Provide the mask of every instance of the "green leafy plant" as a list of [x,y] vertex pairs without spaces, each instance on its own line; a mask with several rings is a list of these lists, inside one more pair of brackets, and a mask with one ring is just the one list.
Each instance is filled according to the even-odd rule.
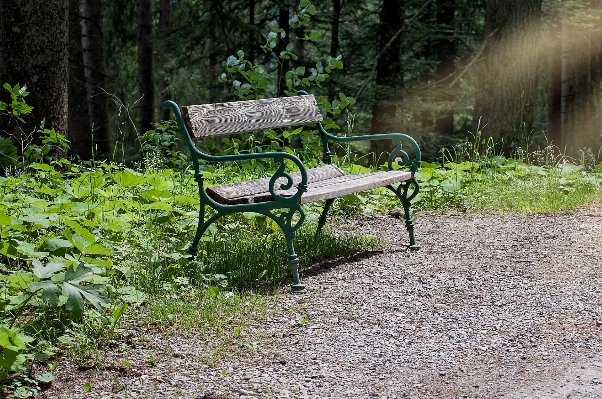
[[[315,88],[319,89],[334,71],[343,69],[342,56],[328,56],[324,60],[317,61],[313,67],[297,66],[285,71],[283,69],[289,60],[297,60],[292,43],[286,43],[285,32],[278,25],[278,21],[271,21],[266,26],[268,32],[263,35],[265,41],[261,49],[268,55],[279,47],[279,42],[283,41],[283,50],[275,54],[279,63],[271,67],[246,59],[244,51],[240,50],[222,63],[225,71],[220,78],[220,82],[231,82],[235,97],[241,100],[255,99],[280,95],[282,84],[289,95],[296,95],[299,90],[311,91]],[[224,139],[227,149],[236,153],[243,151],[256,152],[267,149],[284,151],[297,154],[306,162],[316,162],[321,159],[319,136],[316,129],[312,131],[307,126],[294,129],[285,129],[281,132],[267,130],[243,137],[243,139],[231,138]],[[351,105],[355,103],[355,99],[339,92],[339,98],[330,102],[325,96],[317,95],[317,102],[325,111],[326,119],[322,122],[326,129],[339,129],[335,119]],[[296,10],[291,16],[289,22],[291,31],[308,26],[317,9],[307,0],[302,0]],[[320,37],[315,31],[308,36],[304,36],[300,40],[317,41]],[[294,148],[288,144],[294,142],[300,143]]]
[[[7,103],[0,101],[0,117],[13,119],[16,122],[24,122],[23,116],[30,114],[33,108],[28,105],[24,99],[29,93],[26,90],[26,86],[22,87],[18,85],[12,86],[6,82],[3,86],[3,88],[10,92],[11,102]],[[0,137],[0,166],[3,168],[7,168],[11,166],[16,166],[18,162],[17,156],[18,150],[13,143],[12,140],[6,137]]]

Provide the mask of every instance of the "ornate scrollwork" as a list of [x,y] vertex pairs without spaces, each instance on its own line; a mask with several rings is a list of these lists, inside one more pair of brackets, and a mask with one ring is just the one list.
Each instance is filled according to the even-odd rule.
[[[414,177],[413,179],[403,184],[403,196],[407,202],[411,201],[418,195],[419,191],[419,185],[416,179]],[[407,195],[410,188],[412,188],[411,194]]]
[[401,140],[400,138],[394,138],[393,143],[395,144],[395,148],[393,150],[390,154],[388,160],[388,165],[391,170],[395,170],[394,161],[398,167],[403,167],[409,163],[409,157],[407,153],[403,150]]
[[[276,190],[288,190],[294,185],[294,181],[291,175],[285,171],[285,165],[284,161],[282,157],[275,157],[274,162],[279,165],[277,170],[274,173],[270,180],[269,185],[269,190],[271,194],[275,200],[282,200],[289,199],[292,197],[284,197],[278,194]],[[306,185],[301,182],[298,186],[297,192],[299,196],[307,190]],[[277,188],[277,181],[281,178],[286,179],[286,182],[282,183]],[[292,196],[298,196],[296,194]]]
[[418,183],[415,178],[408,181],[400,183],[397,187],[387,186],[390,190],[394,192],[401,201],[403,203],[408,203],[414,199],[418,195],[420,187]]
[[[278,216],[274,215],[275,219],[274,219],[281,228],[285,234],[290,234],[297,230],[303,223],[305,219],[305,213],[302,207],[299,204],[296,208],[292,208],[287,212],[282,213]],[[293,217],[295,212],[299,212],[299,219],[293,226]]]

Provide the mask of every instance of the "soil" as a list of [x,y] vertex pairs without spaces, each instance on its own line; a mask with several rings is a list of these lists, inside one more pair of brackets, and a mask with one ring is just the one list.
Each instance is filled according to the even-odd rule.
[[[203,362],[207,336],[151,329],[139,332],[149,339],[122,350],[105,350],[107,368],[83,369],[64,359],[55,372],[57,378],[40,397],[47,398],[490,398],[602,398],[602,207],[596,206],[560,214],[523,216],[474,214],[442,215],[422,215],[416,218],[416,235],[423,248],[416,252],[406,249],[407,235],[402,220],[387,216],[365,217],[336,229],[372,234],[388,242],[380,250],[362,253],[351,258],[315,266],[303,276],[308,291],[300,296],[284,292],[274,299],[267,316],[251,322],[245,347],[253,350],[233,350],[212,363]],[[121,359],[127,359],[132,367],[124,367]],[[90,383],[90,391],[84,390],[84,383]]]

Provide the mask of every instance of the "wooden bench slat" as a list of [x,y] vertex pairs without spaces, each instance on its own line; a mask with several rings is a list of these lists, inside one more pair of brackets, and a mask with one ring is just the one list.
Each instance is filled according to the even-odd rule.
[[[412,172],[399,170],[389,171],[380,171],[366,174],[348,175],[332,164],[322,167],[308,170],[308,191],[302,195],[300,203],[302,204],[339,197],[385,186],[391,184],[411,180],[413,176]],[[272,197],[269,191],[269,178],[264,178],[243,182],[207,188],[208,195],[219,203],[232,205],[236,204],[253,203],[271,201]],[[291,174],[295,182],[292,189],[286,190],[277,190],[277,193],[283,196],[292,196],[297,192],[296,185],[300,180],[300,174]]]
[[[210,197],[219,203],[226,204],[235,204],[261,202],[270,201],[272,197],[269,191],[269,183],[271,178],[262,178],[242,182],[210,187],[206,191]],[[335,165],[327,165],[320,167],[307,170],[309,184],[345,175],[345,173]],[[290,174],[293,179],[293,187],[297,186],[301,180],[301,174],[298,172]],[[286,184],[286,178],[279,178],[276,183],[276,188],[279,188],[278,184]],[[289,195],[294,195],[295,190]],[[283,190],[276,190],[280,192]]]
[[340,197],[346,195],[353,194],[399,182],[411,180],[414,177],[412,172],[396,170],[390,171],[382,171],[365,174],[355,175],[347,175],[321,182],[317,182],[309,185],[309,189],[301,198],[301,204]]
[[220,136],[234,133],[299,125],[317,122],[321,122],[323,119],[314,96],[309,94],[300,96],[266,99],[221,103],[186,106],[181,107],[182,114],[191,135],[196,138],[212,136]]

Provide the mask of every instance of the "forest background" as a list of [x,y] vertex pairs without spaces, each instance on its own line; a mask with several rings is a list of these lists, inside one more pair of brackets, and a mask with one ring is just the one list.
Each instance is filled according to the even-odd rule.
[[[602,188],[600,82],[602,75],[602,0],[330,0],[314,5],[308,0],[136,0],[0,0],[0,169],[0,396],[29,397],[47,388],[62,355],[93,368],[103,363],[102,346],[126,343],[138,330],[133,324],[218,331],[205,351],[211,359],[237,343],[247,345],[243,331],[250,311],[257,317],[267,298],[253,292],[278,288],[289,276],[284,266],[283,237],[266,216],[243,214],[220,220],[203,243],[202,255],[191,262],[183,252],[198,223],[198,190],[189,165],[176,140],[179,134],[162,104],[167,98],[183,105],[293,95],[301,89],[316,95],[328,130],[335,134],[406,133],[419,140],[423,154],[421,169],[414,175],[421,188],[412,207],[418,211],[446,212],[489,211],[537,213],[572,209],[599,199]],[[259,132],[200,144],[215,152],[282,150],[297,154],[307,166],[315,166],[321,158],[318,137],[309,128]],[[316,237],[312,228],[323,208],[317,203],[308,208],[308,230],[299,231],[296,242],[303,269],[324,260],[378,246],[371,237],[342,235],[332,229]],[[395,195],[384,189],[342,197],[332,208],[336,215],[394,212],[399,203]],[[203,178],[221,184],[268,174],[275,165],[253,161],[246,164],[203,165]],[[333,160],[348,173],[370,172],[386,147],[368,146],[349,152],[339,147]],[[179,320],[178,304],[190,305],[190,312]]]
[[[435,159],[441,147],[488,136],[508,155],[520,148],[551,145],[572,158],[600,158],[600,84],[602,65],[602,2],[597,0],[570,1],[550,0],[381,0],[377,1],[333,0],[316,4],[295,0],[268,1],[254,0],[144,0],[130,1],[100,0],[4,1],[0,2],[0,81],[27,88],[27,102],[34,108],[24,128],[19,129],[9,117],[0,119],[0,130],[22,151],[35,138],[36,127],[54,128],[71,140],[71,153],[85,160],[95,157],[130,162],[141,158],[140,136],[170,115],[160,106],[168,98],[185,105],[284,95],[306,88],[303,78],[312,79],[311,92],[328,100],[328,110],[356,101],[345,112],[330,113],[345,131],[352,126],[356,134],[398,131],[417,137],[429,161]],[[266,83],[248,82],[233,66],[246,62],[260,70]],[[3,90],[0,99],[10,104],[10,93]],[[377,153],[387,148],[370,148]]]

